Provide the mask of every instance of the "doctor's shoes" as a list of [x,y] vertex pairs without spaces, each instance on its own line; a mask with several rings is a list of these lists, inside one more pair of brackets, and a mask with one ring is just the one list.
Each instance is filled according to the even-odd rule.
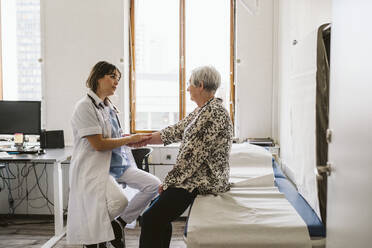
[[124,227],[123,227],[115,220],[114,219],[111,223],[114,232],[115,238],[115,239],[110,241],[113,247],[118,248],[125,248],[125,240]]
[[120,223],[118,224],[121,224],[122,230],[123,228],[123,231],[127,224],[120,216],[116,218],[116,221]]
[[100,243],[98,244],[84,245],[84,248],[106,248],[106,246],[107,248],[106,243]]

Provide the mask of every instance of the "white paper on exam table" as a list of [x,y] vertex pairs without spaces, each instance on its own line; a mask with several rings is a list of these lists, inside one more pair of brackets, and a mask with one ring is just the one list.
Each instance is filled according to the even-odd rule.
[[0,159],[11,158],[13,157],[6,152],[0,152]]

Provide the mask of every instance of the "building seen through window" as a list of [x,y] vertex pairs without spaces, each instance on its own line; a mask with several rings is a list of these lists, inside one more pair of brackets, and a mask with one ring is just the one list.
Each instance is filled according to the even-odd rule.
[[0,86],[2,88],[3,100],[41,100],[41,66],[38,60],[41,58],[40,19],[40,0],[0,0],[1,8],[1,32],[2,76]]
[[[136,17],[135,38],[136,88],[136,116],[135,120],[136,124],[136,129],[143,130],[154,130],[159,129],[167,125],[176,123],[179,119],[179,69],[178,65],[179,57],[179,2],[174,0],[154,1],[139,0],[135,2]],[[159,14],[155,9],[160,10],[164,14]]]

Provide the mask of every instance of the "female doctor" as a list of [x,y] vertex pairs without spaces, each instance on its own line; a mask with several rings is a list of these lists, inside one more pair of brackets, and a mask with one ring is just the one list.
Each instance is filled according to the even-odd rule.
[[[105,242],[110,241],[114,247],[125,247],[124,226],[136,219],[143,210],[156,195],[160,182],[158,178],[133,166],[128,163],[128,156],[122,146],[145,141],[151,137],[147,135],[139,134],[123,137],[122,132],[117,114],[117,110],[108,97],[114,94],[121,76],[120,71],[112,64],[102,61],[93,67],[86,83],[89,89],[87,95],[77,103],[71,121],[74,138],[74,145],[70,171],[70,186],[67,228],[67,242],[71,244],[83,244],[87,247],[106,247]],[[125,183],[131,187],[140,190],[129,203],[121,187],[116,181]]]

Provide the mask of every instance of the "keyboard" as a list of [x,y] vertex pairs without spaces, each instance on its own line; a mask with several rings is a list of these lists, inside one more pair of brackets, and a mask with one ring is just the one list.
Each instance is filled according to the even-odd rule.
[[34,154],[38,153],[38,149],[33,148],[31,149],[24,149],[18,150],[18,149],[13,147],[9,148],[4,148],[0,147],[0,152],[6,152],[12,154],[10,153],[19,154]]

